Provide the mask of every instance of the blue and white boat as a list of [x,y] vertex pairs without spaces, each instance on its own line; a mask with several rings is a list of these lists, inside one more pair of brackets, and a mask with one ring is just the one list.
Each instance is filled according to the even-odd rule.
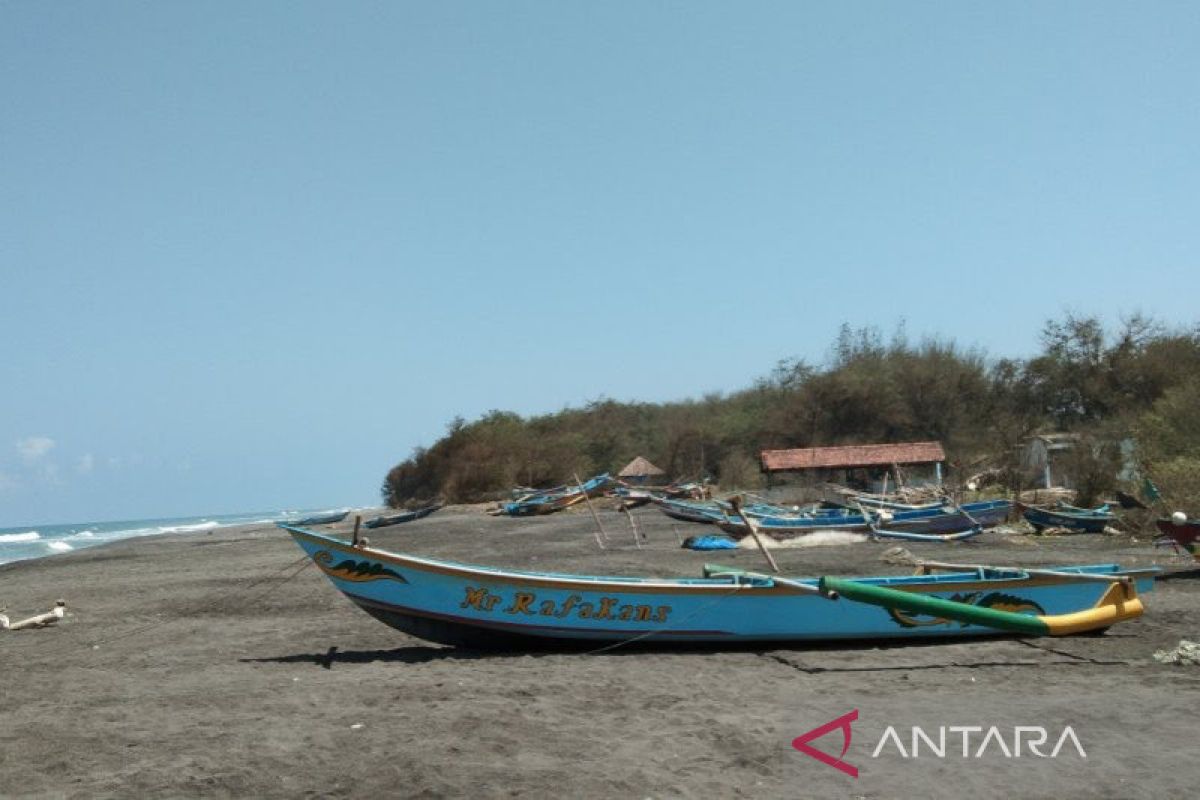
[[528,647],[560,642],[625,644],[636,642],[729,644],[768,641],[823,641],[976,636],[1010,632],[1026,635],[1063,635],[1099,630],[1144,613],[1139,593],[1152,588],[1154,570],[1126,571],[1112,564],[1044,569],[926,564],[926,568],[948,570],[943,574],[873,577],[792,579],[709,565],[701,578],[602,577],[500,569],[395,553],[354,544],[306,529],[282,525],[340,592],[363,610],[394,628],[430,641],[472,647]]
[[571,506],[588,498],[597,496],[607,490],[613,482],[612,478],[606,473],[591,478],[585,482],[574,485],[566,485],[547,490],[539,490],[502,505],[493,512],[494,515],[521,516],[541,515],[555,512]]
[[[778,539],[789,539],[819,530],[867,533],[880,537],[922,541],[944,540],[948,537],[968,538],[1005,520],[1011,511],[1011,503],[1006,499],[964,504],[960,506],[945,504],[927,508],[891,511],[880,509],[862,509],[858,511],[842,509],[816,515],[760,515],[747,508],[745,513],[754,519],[759,531]],[[727,518],[716,523],[725,532],[738,537],[746,535],[748,530],[741,518]]]

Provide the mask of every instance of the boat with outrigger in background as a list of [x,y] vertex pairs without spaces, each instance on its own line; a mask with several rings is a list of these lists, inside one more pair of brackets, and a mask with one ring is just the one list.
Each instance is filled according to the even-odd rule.
[[337,589],[361,609],[394,628],[432,642],[478,648],[525,648],[558,645],[616,646],[635,643],[733,645],[757,642],[841,642],[861,640],[954,639],[993,635],[1056,636],[1095,632],[1143,615],[1141,594],[1151,589],[1157,569],[1124,569],[1114,563],[1046,568],[917,562],[918,574],[852,577],[833,576],[796,578],[707,564],[701,576],[670,578],[579,575],[497,568],[396,553],[299,527],[281,524]]
[[713,524],[735,538],[741,538],[747,533],[743,516],[753,518],[761,532],[777,540],[787,540],[818,531],[831,531],[866,534],[878,538],[891,538],[912,541],[954,541],[970,538],[1005,521],[1011,513],[1011,501],[1001,499],[959,504],[946,497],[934,503],[911,507],[822,506],[818,504],[791,507],[775,505],[753,498],[735,508],[730,499],[722,500],[696,501],[656,498],[652,501],[661,512],[678,520]]

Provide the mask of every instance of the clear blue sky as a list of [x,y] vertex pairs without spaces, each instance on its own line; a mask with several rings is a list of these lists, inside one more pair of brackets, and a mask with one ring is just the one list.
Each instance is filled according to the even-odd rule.
[[1176,325],[1198,321],[1200,226],[1200,6],[1188,3],[610,3],[465,3],[145,2],[0,4],[0,525],[376,502],[383,474],[415,445],[434,442],[449,418],[499,408],[533,414],[597,398],[664,400],[744,387],[784,356],[821,360],[841,322],[939,334],[1002,356],[1033,353],[1042,322],[1066,309],[1110,318],[1139,310]]

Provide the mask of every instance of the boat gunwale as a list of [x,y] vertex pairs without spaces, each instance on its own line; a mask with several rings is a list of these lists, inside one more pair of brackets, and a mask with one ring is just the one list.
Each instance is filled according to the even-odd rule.
[[[779,583],[768,584],[760,578],[753,581],[740,581],[735,574],[726,579],[715,577],[689,578],[645,578],[633,576],[593,576],[570,574],[559,575],[469,564],[406,554],[398,554],[368,546],[355,547],[352,543],[310,530],[277,523],[290,534],[349,555],[365,556],[381,561],[418,570],[494,583],[573,590],[671,594],[712,594],[736,589],[757,596],[811,596],[811,592]],[[999,586],[1035,587],[1066,584],[1070,581],[1063,578],[1028,574],[1022,567],[1002,567],[1002,573],[988,577],[982,570],[931,575],[853,576],[849,579],[906,591],[961,591],[975,589],[993,589]],[[1153,579],[1160,569],[1123,569],[1116,563],[1058,566],[1061,571],[1087,572],[1094,574]],[[788,580],[817,586],[820,578],[796,578]]]

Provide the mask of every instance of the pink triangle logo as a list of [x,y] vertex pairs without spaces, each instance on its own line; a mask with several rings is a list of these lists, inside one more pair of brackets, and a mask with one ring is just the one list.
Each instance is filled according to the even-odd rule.
[[[851,743],[852,734],[851,723],[858,719],[858,710],[856,709],[848,713],[803,734],[792,741],[793,748],[821,762],[837,769],[849,775],[854,778],[858,778],[858,769],[842,760]],[[836,758],[811,746],[809,743],[836,729],[841,729],[843,736],[843,744],[840,755]]]

